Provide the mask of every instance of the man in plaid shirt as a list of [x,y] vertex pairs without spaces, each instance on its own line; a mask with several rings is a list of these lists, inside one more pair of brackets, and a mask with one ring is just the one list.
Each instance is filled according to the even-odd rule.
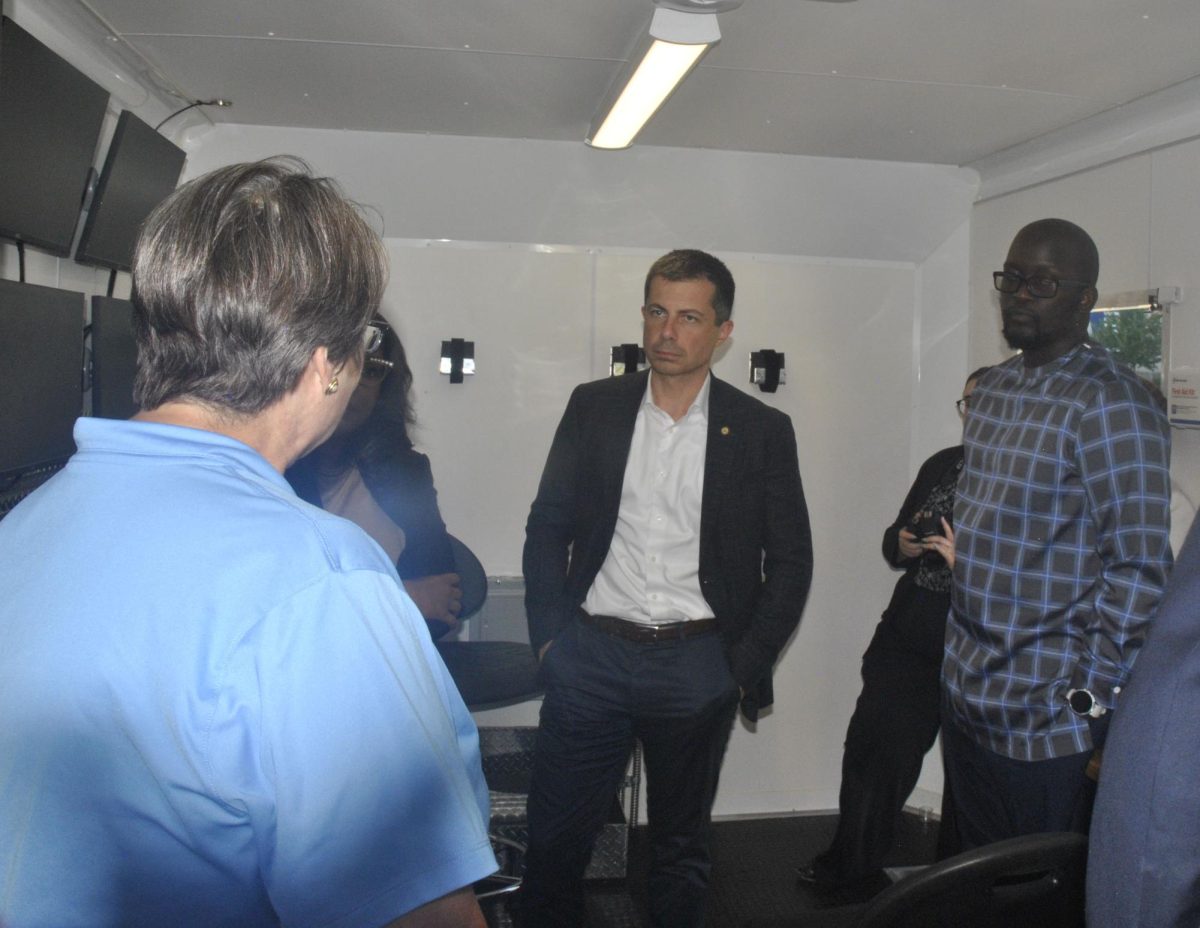
[[974,392],[965,431],[965,462],[954,511],[954,581],[943,668],[945,704],[943,743],[952,824],[963,849],[1031,832],[1087,829],[1095,786],[1086,771],[1094,748],[1098,750],[1162,592],[1171,563],[1169,543],[1169,429],[1163,413],[1140,378],[1086,338],[1090,311],[1097,299],[1098,253],[1086,231],[1064,220],[1046,219],[1025,226],[1013,241],[1003,270],[995,273],[1006,342],[1023,353],[985,373]]

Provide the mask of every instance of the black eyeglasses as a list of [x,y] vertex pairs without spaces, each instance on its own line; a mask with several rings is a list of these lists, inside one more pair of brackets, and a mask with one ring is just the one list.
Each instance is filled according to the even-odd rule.
[[1027,277],[1016,271],[1007,270],[993,272],[993,280],[995,289],[1003,293],[1016,294],[1024,285],[1030,295],[1036,298],[1049,298],[1055,296],[1060,284],[1066,284],[1087,287],[1091,286],[1091,282],[1043,276]]
[[960,415],[965,414],[970,405],[970,397],[963,397],[955,401],[955,405],[957,410]]

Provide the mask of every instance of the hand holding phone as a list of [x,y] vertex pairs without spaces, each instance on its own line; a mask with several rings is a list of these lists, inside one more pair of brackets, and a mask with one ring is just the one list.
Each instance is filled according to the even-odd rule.
[[916,514],[907,527],[918,541],[932,535],[942,535],[939,517],[925,511]]

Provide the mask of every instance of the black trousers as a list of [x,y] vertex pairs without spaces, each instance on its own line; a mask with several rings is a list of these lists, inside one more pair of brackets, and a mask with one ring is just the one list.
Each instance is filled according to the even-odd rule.
[[651,857],[648,891],[652,921],[656,928],[697,928],[702,925],[711,864],[708,847],[711,809],[739,695],[719,638],[714,632],[679,641],[643,644],[612,637],[594,628],[573,623],[560,634],[543,659],[541,679],[545,689],[528,806],[529,845],[518,913],[522,927],[547,926],[578,928],[584,924],[583,876],[596,838],[612,804],[636,737],[642,743],[647,779],[647,810]]
[[848,727],[844,748],[837,831],[830,847],[814,861],[820,878],[839,884],[852,884],[869,879],[879,872],[894,842],[897,823],[905,802],[919,778],[924,756],[936,740],[940,724],[940,690],[941,642],[949,600],[948,593],[927,591],[905,580],[878,626],[862,662],[863,687]]

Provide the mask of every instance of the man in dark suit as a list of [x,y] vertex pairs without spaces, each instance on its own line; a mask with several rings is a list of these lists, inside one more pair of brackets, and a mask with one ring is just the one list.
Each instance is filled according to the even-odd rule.
[[584,924],[582,878],[595,840],[622,777],[635,737],[642,742],[647,772],[650,849],[649,904],[655,926],[701,926],[710,865],[706,839],[719,771],[738,703],[750,721],[772,701],[771,674],[776,659],[798,622],[812,576],[811,538],[789,417],[709,375],[713,352],[732,332],[733,279],[723,262],[700,251],[674,251],[654,262],[643,290],[644,348],[651,372],[588,383],[574,390],[555,436],[527,526],[524,565],[531,641],[539,656],[545,690],[529,804],[529,843],[520,923],[527,926]]

